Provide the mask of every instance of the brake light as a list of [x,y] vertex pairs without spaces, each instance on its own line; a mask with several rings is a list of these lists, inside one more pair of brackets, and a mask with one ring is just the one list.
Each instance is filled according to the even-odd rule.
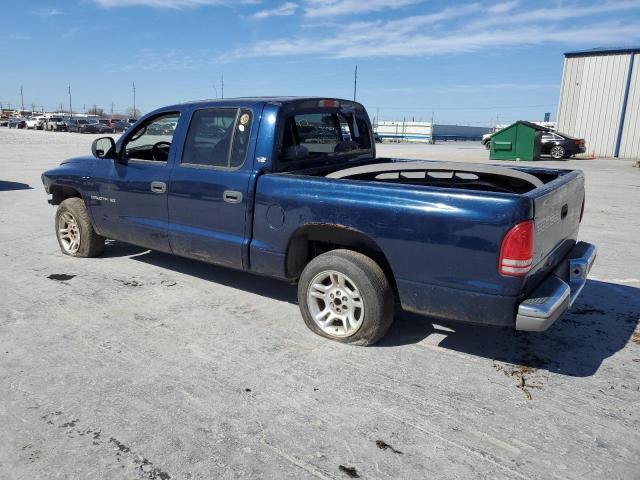
[[328,100],[324,99],[326,100],[321,100],[317,103],[319,107],[338,108],[340,106],[340,102],[336,100]]
[[498,268],[500,274],[508,276],[524,276],[531,270],[533,259],[534,229],[534,224],[533,220],[528,220],[517,224],[508,231],[502,242],[499,259]]
[[582,206],[581,204],[581,209],[580,213],[579,222],[581,222],[583,218],[585,205],[585,197],[583,197]]

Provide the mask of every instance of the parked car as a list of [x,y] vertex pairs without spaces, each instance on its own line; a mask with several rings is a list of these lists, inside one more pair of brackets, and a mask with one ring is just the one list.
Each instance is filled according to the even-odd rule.
[[90,123],[86,118],[66,118],[65,122],[67,126],[67,130],[70,132],[81,133],[100,133],[99,129],[94,125]]
[[131,125],[131,124],[124,120],[112,120],[112,125],[114,129],[114,133],[115,131],[117,133],[126,131]]
[[36,117],[30,117],[25,120],[27,130],[28,129],[37,129],[39,124],[38,118]]
[[21,129],[26,128],[27,125],[25,119],[17,117],[13,117],[9,119],[8,124],[8,128],[14,128]]
[[92,118],[87,118],[87,121],[91,127],[92,131],[91,133],[114,133],[114,128],[107,124],[103,124],[98,118],[90,117]]
[[487,133],[482,135],[481,143],[488,151],[491,147],[491,143],[490,141],[493,134],[494,133]]
[[572,137],[563,133],[555,132],[546,132],[542,134],[541,143],[541,153],[549,155],[556,160],[568,158],[576,154],[584,153],[586,151],[585,140]]
[[46,119],[44,124],[44,128],[49,131],[67,131],[67,125],[63,118],[59,116],[51,116]]
[[[150,113],[117,140],[104,136],[93,141],[91,157],[69,159],[41,176],[51,204],[58,206],[54,230],[63,253],[77,258],[101,255],[107,238],[298,283],[298,302],[305,324],[316,334],[341,342],[360,345],[373,344],[385,334],[393,320],[394,298],[404,310],[439,318],[532,331],[544,331],[572,305],[583,288],[596,255],[595,245],[576,241],[584,205],[584,174],[580,171],[521,166],[513,167],[376,158],[370,119],[362,105],[347,100],[285,97],[210,101],[169,106]],[[170,136],[151,135],[157,125],[179,122]],[[333,127],[333,143],[317,141],[317,130]],[[340,123],[347,123],[352,139],[342,140]]]
[[116,132],[116,128],[113,120],[111,119],[100,119],[99,122],[101,126],[103,134],[104,133],[114,133]]

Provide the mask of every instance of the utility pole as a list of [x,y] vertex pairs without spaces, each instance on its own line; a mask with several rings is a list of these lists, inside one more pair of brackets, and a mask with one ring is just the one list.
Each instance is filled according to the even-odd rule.
[[224,99],[224,76],[225,75],[221,74],[221,98]]
[[21,103],[21,108],[24,112],[24,103],[23,92],[23,88],[24,87],[20,86]]
[[354,74],[354,89],[353,100],[356,101],[357,87],[358,71],[358,67],[356,64]]
[[431,121],[431,143],[434,144],[435,144],[434,130],[434,113],[432,110]]
[[32,115],[35,111],[35,103],[33,103],[32,102],[31,107]]
[[135,82],[132,82],[133,96],[133,116],[134,118],[137,117],[136,104],[136,91]]
[[114,111],[114,104],[112,101],[110,108],[110,112],[111,116],[113,115]]
[[71,89],[70,82],[68,85],[69,104],[69,108],[70,116],[73,117],[72,104]]

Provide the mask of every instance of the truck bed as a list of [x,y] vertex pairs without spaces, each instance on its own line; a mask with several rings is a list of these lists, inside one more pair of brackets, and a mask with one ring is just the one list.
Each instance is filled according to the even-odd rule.
[[[504,319],[514,318],[515,308],[521,298],[535,289],[554,267],[558,265],[576,243],[584,185],[583,174],[577,171],[521,167],[511,168],[459,163],[417,162],[392,159],[377,159],[356,165],[323,166],[289,172],[266,174],[258,178],[252,260],[252,267],[267,267],[254,262],[269,262],[271,269],[278,260],[269,255],[282,256],[289,247],[281,241],[294,236],[299,225],[336,225],[372,238],[387,258],[398,285],[400,300],[405,309],[428,315],[491,324],[504,324]],[[497,268],[500,245],[505,234],[513,225],[532,218],[536,225],[533,266],[527,277],[506,277],[499,274]],[[273,204],[282,206],[284,224],[280,230],[265,226],[261,220],[273,214]]]

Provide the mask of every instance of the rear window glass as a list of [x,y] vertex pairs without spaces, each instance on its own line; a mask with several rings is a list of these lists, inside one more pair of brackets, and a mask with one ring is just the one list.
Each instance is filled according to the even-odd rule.
[[244,162],[246,156],[249,140],[252,121],[252,114],[250,109],[229,109],[213,108],[199,110],[194,113],[191,122],[185,143],[182,160],[183,164],[233,168],[241,166]]
[[370,149],[371,145],[367,123],[361,118],[352,113],[324,112],[303,113],[291,116],[284,121],[282,143],[280,154],[281,160],[288,161],[324,156],[347,154]]

